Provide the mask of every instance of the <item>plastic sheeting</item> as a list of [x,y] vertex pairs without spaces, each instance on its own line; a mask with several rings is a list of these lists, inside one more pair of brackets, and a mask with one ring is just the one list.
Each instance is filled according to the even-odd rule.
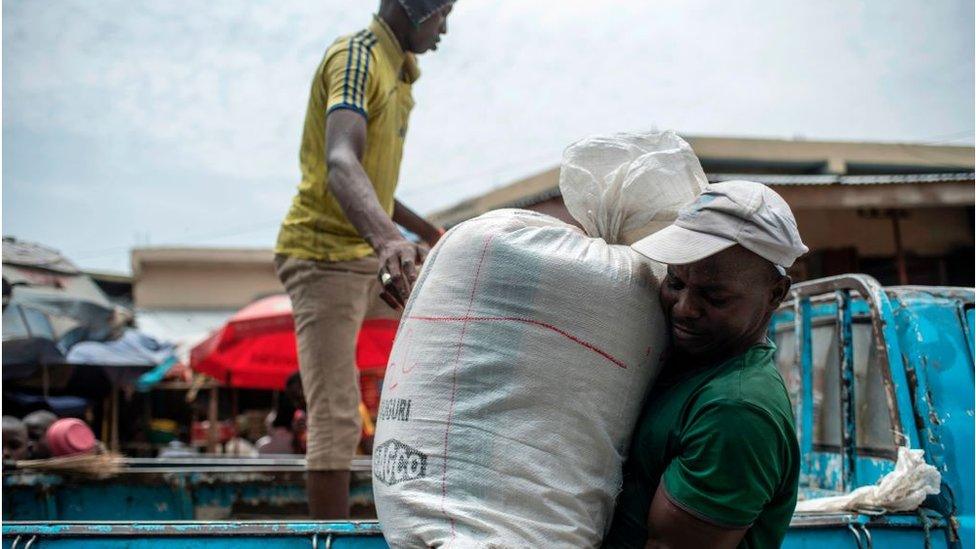
[[923,450],[899,447],[895,469],[881,478],[877,484],[859,488],[848,494],[838,496],[813,499],[797,502],[796,513],[837,512],[849,511],[856,512],[865,510],[876,511],[899,512],[915,510],[922,504],[926,497],[940,492],[941,475],[935,467],[925,462]]
[[162,380],[168,370],[178,362],[175,353],[175,345],[161,342],[135,329],[128,329],[118,339],[104,342],[86,341],[74,345],[67,354],[66,361],[70,364],[94,366],[101,366],[106,375],[114,384],[135,385],[141,390],[145,390]]
[[154,367],[169,359],[173,354],[175,348],[172,344],[163,343],[135,329],[128,329],[119,339],[105,342],[89,341],[80,342],[73,346],[69,351],[66,358],[68,363],[109,366],[135,366]]
[[584,228],[589,236],[603,239],[609,244],[630,244],[671,224],[681,208],[694,200],[708,183],[697,156],[685,141],[670,131],[636,134],[623,133],[606,136],[593,136],[570,145],[564,153],[560,174],[560,189],[565,205],[571,214]]

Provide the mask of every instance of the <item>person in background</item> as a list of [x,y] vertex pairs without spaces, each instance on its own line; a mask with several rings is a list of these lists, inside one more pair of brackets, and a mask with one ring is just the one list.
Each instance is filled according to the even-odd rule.
[[266,421],[267,427],[267,434],[256,442],[256,446],[260,454],[293,454],[300,453],[293,427],[296,411],[304,409],[306,405],[302,388],[300,373],[296,371],[286,379],[283,398],[279,398],[276,409],[269,413]]
[[[405,303],[426,253],[443,232],[394,199],[412,100],[411,87],[420,75],[415,55],[436,49],[453,4],[452,0],[381,0],[378,13],[366,29],[337,39],[328,49],[313,78],[300,151],[302,179],[278,236],[275,261],[277,273],[292,301],[302,381],[308,401],[307,489],[311,516],[316,519],[339,519],[348,517],[349,468],[361,433],[355,354],[356,337],[371,297],[382,294],[393,307]],[[397,224],[419,236],[425,244],[412,242],[402,235]]]
[[634,250],[669,267],[660,291],[660,300],[671,327],[671,353],[650,393],[636,429],[612,525],[603,547],[614,548],[770,548],[779,547],[787,531],[796,502],[800,459],[792,408],[787,390],[774,362],[775,347],[766,335],[771,316],[787,295],[792,282],[785,272],[806,250],[789,207],[779,195],[761,183],[732,181],[709,185],[692,206],[681,212],[673,225],[633,244]]
[[286,401],[290,407],[290,413],[287,419],[289,423],[294,410],[306,410],[307,406],[300,372],[296,372],[287,378],[284,393],[285,393]]
[[294,454],[294,437],[291,431],[290,426],[278,425],[277,414],[273,411],[268,414],[266,421],[267,433],[255,442],[255,447],[259,455],[271,455]]
[[228,456],[247,457],[258,457],[259,453],[254,444],[247,438],[248,432],[248,418],[243,413],[234,419],[234,434],[223,446],[223,453]]
[[58,420],[58,416],[47,410],[37,410],[25,416],[23,420],[27,430],[30,448],[30,455],[31,459],[45,459],[51,457],[51,453],[46,440],[46,434],[52,424]]
[[305,454],[307,450],[307,404],[302,383],[302,379],[299,372],[296,372],[287,379],[285,393],[287,400],[291,407],[291,414],[285,418],[293,436],[292,443],[294,452],[300,454]]
[[2,437],[3,461],[13,460],[15,461],[27,459],[29,455],[29,445],[28,432],[26,427],[22,421],[15,417],[14,416],[2,416]]

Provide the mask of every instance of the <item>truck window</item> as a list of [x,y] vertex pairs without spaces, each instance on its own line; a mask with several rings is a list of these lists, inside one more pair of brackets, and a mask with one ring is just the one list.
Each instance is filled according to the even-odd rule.
[[[852,327],[854,356],[856,433],[858,452],[863,455],[882,457],[894,457],[895,441],[882,376],[883,368],[872,341],[873,335],[870,322],[866,319],[856,319]],[[839,452],[841,443],[840,350],[835,320],[822,318],[814,321],[812,336],[813,352],[814,437],[813,444],[815,450],[823,452]],[[796,357],[796,339],[793,324],[783,324],[776,329],[777,364],[794,406],[794,410],[799,425],[800,411],[798,407],[802,393],[802,377]]]
[[873,332],[870,322],[866,320],[861,322],[855,322],[852,329],[853,337],[855,388],[855,410],[858,452],[866,455],[895,458],[896,453],[896,444],[883,377],[887,365],[882,362],[873,339]]

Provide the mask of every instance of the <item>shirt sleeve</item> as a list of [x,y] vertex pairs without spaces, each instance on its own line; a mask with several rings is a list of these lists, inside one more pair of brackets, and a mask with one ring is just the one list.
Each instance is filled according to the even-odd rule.
[[669,465],[661,478],[668,499],[677,506],[707,522],[721,526],[737,528],[750,526],[776,494],[787,465],[786,443],[783,432],[766,412],[748,403],[733,401],[723,401],[706,405],[692,416],[681,434],[681,452]]
[[347,44],[336,49],[327,59],[323,75],[327,95],[326,106],[326,113],[339,109],[349,109],[368,117],[369,113],[369,100],[375,84],[373,76],[375,72],[372,56],[372,50],[375,45],[375,37],[358,35],[350,39]]

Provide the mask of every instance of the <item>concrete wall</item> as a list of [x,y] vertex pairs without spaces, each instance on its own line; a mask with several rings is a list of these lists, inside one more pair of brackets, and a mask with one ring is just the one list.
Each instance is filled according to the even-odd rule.
[[[811,250],[844,248],[849,247],[856,248],[860,256],[893,256],[895,252],[893,226],[890,218],[871,218],[860,215],[856,209],[806,209],[791,203],[803,240]],[[905,210],[907,217],[899,220],[903,245],[906,252],[924,256],[937,256],[946,254],[957,248],[974,246],[972,214],[969,207],[944,207],[940,208],[915,208]],[[575,224],[562,202],[561,197],[555,197],[526,208],[556,217],[566,222]]]
[[274,273],[273,264],[240,266],[239,265],[217,266],[172,265],[154,266],[146,268],[134,287],[135,305],[140,308],[158,308],[203,309],[235,308],[245,305],[259,295],[282,292],[283,288]]
[[[802,238],[811,250],[850,247],[856,248],[860,256],[893,256],[895,252],[893,226],[890,218],[864,218],[856,210],[796,210],[795,215]],[[946,254],[957,248],[964,247],[972,248],[974,244],[972,221],[968,209],[960,208],[927,208],[907,210],[907,217],[899,221],[902,240],[906,252],[926,256],[937,256]]]
[[136,308],[169,309],[236,309],[248,303],[260,295],[284,292],[274,270],[272,250],[178,249],[140,249],[133,251],[133,295]]
[[557,196],[532,205],[526,206],[527,209],[555,217],[567,223],[579,226],[575,219],[570,214],[564,204],[561,196]]
[[[707,173],[790,174],[868,174],[968,172],[974,168],[974,148],[970,146],[949,146],[894,143],[872,143],[684,136],[694,149]],[[554,166],[431,214],[431,220],[439,224],[452,225],[490,210],[524,201],[531,203],[533,197],[551,191],[558,186],[559,166]],[[972,184],[964,193],[955,185],[930,185],[913,185],[906,192],[906,200],[930,200],[932,193],[939,199],[958,200],[960,196],[972,205]],[[846,195],[875,195],[879,192],[866,186]],[[880,193],[894,195],[889,188]]]
[[[275,273],[272,249],[251,249],[247,250],[178,248],[158,249],[133,249],[133,295],[136,308],[145,311],[235,311],[260,296],[285,292]],[[367,318],[399,318],[399,314],[394,311],[376,295],[370,302],[367,309]],[[204,322],[211,317],[203,316]]]
[[[884,173],[888,170],[937,170],[954,167],[966,170],[974,168],[974,149],[970,146],[950,146],[917,144],[795,140],[684,136],[703,162],[732,161],[767,163],[807,164],[821,172],[842,174],[851,172],[850,167],[862,166],[861,173]],[[777,169],[774,173],[789,173]],[[880,171],[871,167],[882,168],[886,171]]]

